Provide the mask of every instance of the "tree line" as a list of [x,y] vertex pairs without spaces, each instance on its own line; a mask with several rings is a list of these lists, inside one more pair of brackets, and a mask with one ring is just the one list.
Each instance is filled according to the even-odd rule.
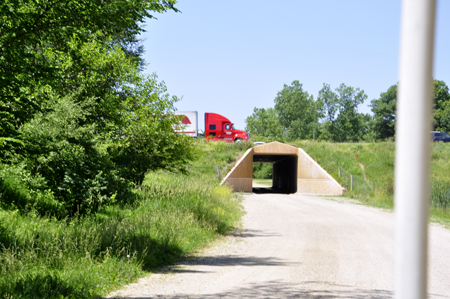
[[156,74],[144,75],[143,49],[139,36],[144,30],[144,21],[157,13],[176,11],[175,0],[107,0],[97,1],[87,0],[65,1],[3,0],[0,4],[0,157],[0,207],[63,217],[95,212],[100,206],[126,199],[131,186],[139,185],[149,169],[183,170],[186,164],[195,154],[193,142],[184,135],[173,134],[173,125],[179,122],[178,118],[167,116],[173,113],[177,97],[169,95],[163,82],[158,81]]
[[[313,139],[337,142],[351,142],[385,140],[395,138],[396,105],[398,84],[393,85],[386,91],[381,93],[379,99],[373,99],[370,104],[372,115],[358,112],[358,107],[368,98],[363,90],[342,84],[333,90],[330,85],[324,83],[316,99],[305,90],[300,82],[296,80],[289,85],[284,85],[282,90],[278,92],[274,100],[275,104],[273,108],[259,108],[255,107],[252,115],[246,118],[246,129],[253,138],[264,140],[275,140],[286,141],[300,139]],[[450,132],[450,96],[449,89],[444,81],[434,80],[434,95],[433,126],[436,131]]]

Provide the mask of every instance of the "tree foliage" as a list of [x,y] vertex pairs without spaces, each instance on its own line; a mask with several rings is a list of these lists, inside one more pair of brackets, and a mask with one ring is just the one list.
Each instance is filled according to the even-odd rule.
[[[363,90],[342,84],[333,91],[329,84],[324,83],[319,93],[316,101],[306,92],[298,81],[294,81],[290,86],[284,85],[283,90],[278,93],[275,102],[275,110],[255,108],[253,114],[247,118],[247,129],[257,135],[264,136],[269,139],[276,140],[273,133],[277,119],[281,126],[283,139],[309,139],[313,137],[312,132],[316,132],[315,137],[317,139],[338,142],[350,142],[384,140],[395,137],[396,105],[398,84],[390,86],[387,91],[381,93],[379,99],[372,99],[370,107],[374,115],[358,113],[358,107],[368,98]],[[434,129],[438,131],[450,132],[450,90],[444,81],[434,80],[434,110],[433,115]]]
[[[374,117],[374,129],[377,139],[383,140],[387,138],[393,138],[395,135],[396,106],[398,84],[390,86],[387,91],[380,94],[380,98],[372,100],[371,103],[372,110]],[[434,129],[438,131],[450,132],[450,95],[448,86],[446,85],[444,81],[434,80],[434,90],[433,94],[434,102],[433,120],[434,124]]]
[[338,95],[339,107],[339,113],[336,121],[337,121],[339,132],[336,137],[336,141],[356,141],[361,140],[365,132],[365,118],[364,114],[358,113],[358,106],[363,103],[367,99],[367,95],[362,90],[341,84],[336,90]]
[[369,128],[368,123],[372,121],[371,116],[359,113],[357,108],[367,97],[363,90],[341,84],[334,92],[328,84],[324,84],[316,100],[303,89],[303,85],[297,81],[293,81],[290,86],[285,85],[275,99],[275,107],[266,109],[254,108],[253,114],[247,118],[247,129],[254,135],[274,140],[314,139],[312,138],[341,142],[356,141],[364,139],[373,139],[373,130]]
[[362,104],[368,96],[362,90],[341,84],[333,93],[329,85],[325,84],[319,92],[318,102],[322,103],[322,115],[324,119],[321,132],[321,139],[330,140],[338,142],[358,141],[362,139],[367,130],[367,116],[358,112],[358,105]]
[[[145,18],[152,18],[152,13],[174,10],[175,0],[165,0],[121,1],[117,0],[35,1],[28,0],[18,1],[6,0],[0,4],[1,17],[0,22],[0,144],[0,193],[13,195],[15,188],[22,188],[22,196],[2,201],[3,205],[55,215],[59,217],[92,212],[119,199],[123,200],[130,184],[140,184],[148,170],[160,168],[183,171],[186,163],[195,156],[195,149],[188,136],[173,134],[173,128],[180,120],[176,117],[171,117],[177,97],[168,96],[164,83],[159,83],[155,74],[146,76],[141,73],[143,63],[137,35],[143,31],[142,25]],[[18,182],[15,186],[8,177],[15,176]]]
[[270,108],[266,109],[262,108],[257,108],[255,107],[252,115],[246,118],[246,126],[245,130],[253,137],[258,139],[261,138],[266,138],[270,140],[282,140],[283,136],[283,131],[280,125],[278,117],[274,108]]
[[319,102],[314,101],[314,97],[303,90],[303,85],[296,80],[295,79],[290,86],[284,85],[283,89],[278,93],[275,99],[275,110],[278,116],[280,124],[285,131],[286,137],[289,139],[301,139],[312,138],[313,134],[313,131],[316,127],[320,116],[319,111],[320,111]]
[[337,128],[336,119],[338,112],[338,99],[336,93],[332,91],[329,84],[324,83],[322,88],[319,92],[317,101],[321,104],[321,109],[320,114],[323,120],[320,132],[320,139],[325,140],[334,140],[337,133],[338,133]]
[[397,90],[397,84],[389,87],[387,91],[380,94],[380,98],[371,101],[371,106],[374,117],[374,129],[377,138],[382,140],[394,137],[395,133],[396,108]]
[[42,98],[37,96],[36,87],[47,84],[62,92],[67,92],[73,87],[64,82],[58,76],[61,70],[53,63],[55,59],[63,59],[59,54],[63,53],[67,56],[72,56],[73,65],[79,69],[72,72],[66,72],[67,76],[75,77],[87,69],[92,69],[89,65],[78,64],[77,57],[78,52],[73,50],[70,41],[75,37],[84,42],[91,40],[93,35],[101,35],[106,39],[102,41],[105,48],[118,45],[127,53],[136,57],[139,53],[136,36],[143,31],[142,24],[145,18],[152,18],[152,12],[161,12],[171,9],[176,10],[173,5],[177,2],[173,0],[148,0],[140,1],[132,0],[128,1],[108,0],[97,1],[87,0],[63,1],[5,0],[0,3],[1,20],[0,24],[0,114],[2,121],[0,128],[0,135],[14,135],[21,124],[32,117],[34,113],[40,110]]
[[444,81],[434,80],[434,127],[436,131],[450,132],[450,95],[449,88]]

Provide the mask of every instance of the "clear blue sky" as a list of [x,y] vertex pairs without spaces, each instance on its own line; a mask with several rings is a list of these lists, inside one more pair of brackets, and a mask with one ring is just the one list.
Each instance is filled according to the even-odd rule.
[[[329,83],[334,90],[342,83],[357,88],[363,89],[368,96],[368,101],[359,107],[359,112],[370,113],[369,103],[398,81],[398,62],[401,0],[264,0],[179,0],[177,7],[182,13],[171,12],[155,16],[159,19],[146,22],[147,32],[143,34],[148,73],[156,72],[160,80],[165,81],[169,93],[184,98],[175,105],[179,111],[199,111],[199,128],[203,130],[205,112],[214,112],[226,116],[240,129],[244,129],[246,117],[252,114],[254,107],[263,108],[273,107],[275,97],[285,84],[289,85],[293,80],[299,80],[305,90],[316,98],[324,83]],[[434,78],[450,84],[450,0],[438,0],[435,52]]]

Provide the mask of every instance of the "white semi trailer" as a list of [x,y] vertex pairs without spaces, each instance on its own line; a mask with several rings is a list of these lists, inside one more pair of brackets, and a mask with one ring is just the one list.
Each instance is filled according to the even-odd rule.
[[178,115],[182,121],[183,126],[185,127],[183,129],[177,130],[177,132],[182,133],[188,135],[192,137],[197,137],[198,135],[198,112],[196,111],[183,111],[181,112],[175,112],[175,115]]

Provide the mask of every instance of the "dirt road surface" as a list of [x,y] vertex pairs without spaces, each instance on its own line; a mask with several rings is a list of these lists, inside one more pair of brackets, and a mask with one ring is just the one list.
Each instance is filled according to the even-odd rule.
[[[299,195],[261,194],[246,195],[243,204],[247,213],[244,217],[242,231],[227,237],[216,246],[204,252],[198,257],[190,259],[159,273],[144,278],[109,296],[115,298],[191,298],[379,298],[391,298],[393,294],[393,285],[394,217],[393,213],[356,204],[346,200]],[[450,298],[450,231],[436,225],[430,225],[429,294],[429,298]]]

